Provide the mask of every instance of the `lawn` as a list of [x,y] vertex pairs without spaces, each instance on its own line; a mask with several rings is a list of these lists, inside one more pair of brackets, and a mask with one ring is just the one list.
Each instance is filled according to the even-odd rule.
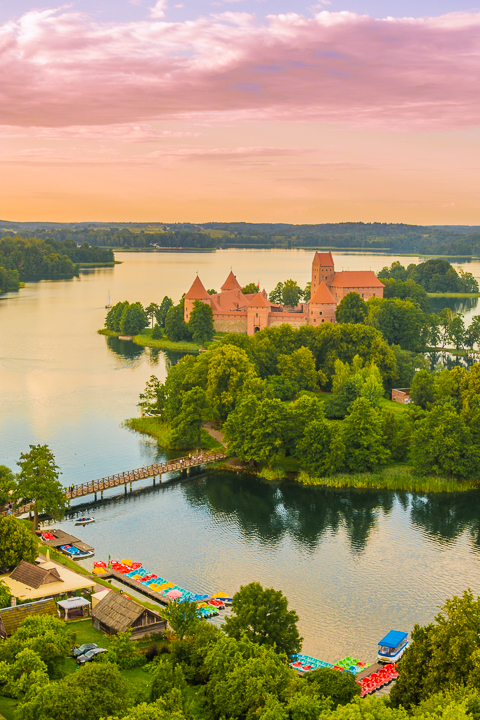
[[5,696],[0,696],[0,711],[1,715],[7,720],[13,720],[14,716],[14,712],[17,705],[17,701],[11,698],[3,697]]
[[[162,421],[158,418],[152,417],[145,417],[141,418],[134,418],[128,419],[123,423],[126,427],[137,432],[149,435],[156,438],[161,446],[168,449],[172,449],[171,430],[170,424]],[[201,448],[209,450],[222,449],[223,446],[216,440],[210,436],[206,430],[201,429]]]
[[428,297],[435,297],[456,298],[476,298],[480,297],[480,293],[464,293],[440,292],[438,293],[427,293]]

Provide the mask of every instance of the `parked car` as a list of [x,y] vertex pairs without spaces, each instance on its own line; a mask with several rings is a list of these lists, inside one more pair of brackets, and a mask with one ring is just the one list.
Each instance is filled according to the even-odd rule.
[[108,651],[106,649],[97,647],[84,653],[84,654],[77,657],[77,664],[83,665],[88,662],[95,660],[98,655]]
[[82,644],[81,646],[73,648],[71,655],[71,656],[76,658],[77,657],[82,655],[91,650],[98,648],[98,645],[95,643],[91,643],[89,644]]

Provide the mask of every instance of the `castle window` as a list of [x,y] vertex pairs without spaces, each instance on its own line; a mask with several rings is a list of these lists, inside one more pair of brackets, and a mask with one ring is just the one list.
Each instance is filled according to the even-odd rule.
[[258,318],[258,311],[256,314],[256,318]]
[[319,314],[322,315],[323,313],[321,310]]
[[322,319],[322,324],[324,321],[324,319]]

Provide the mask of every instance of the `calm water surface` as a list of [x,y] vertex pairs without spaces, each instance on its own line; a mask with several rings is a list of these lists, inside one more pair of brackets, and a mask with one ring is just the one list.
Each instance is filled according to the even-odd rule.
[[[478,493],[428,498],[388,492],[311,489],[288,484],[270,484],[245,476],[227,473],[199,475],[189,481],[152,489],[148,480],[128,496],[111,497],[95,506],[96,524],[75,533],[96,547],[97,557],[134,557],[153,570],[192,590],[234,590],[253,579],[283,590],[300,615],[305,651],[333,662],[348,652],[372,658],[377,640],[390,628],[410,630],[415,622],[428,622],[444,599],[469,587],[479,594],[480,506]],[[280,280],[293,276],[303,287],[309,279],[312,253],[299,251],[229,251],[213,253],[116,254],[123,263],[113,269],[97,270],[72,281],[30,283],[20,292],[0,299],[0,463],[14,467],[20,453],[31,443],[49,443],[62,469],[64,483],[81,482],[148,463],[167,454],[152,440],[127,431],[120,423],[135,414],[139,393],[152,372],[162,378],[178,357],[100,336],[94,332],[103,325],[108,290],[113,300],[160,302],[165,293],[177,301],[198,272],[206,286],[219,289],[232,266],[240,282],[259,281],[268,291]],[[397,259],[393,256],[334,254],[337,269],[379,269]],[[456,265],[469,270],[480,280],[480,262]],[[467,319],[477,312],[474,306],[462,309]],[[72,520],[65,520],[61,527],[73,529]]]

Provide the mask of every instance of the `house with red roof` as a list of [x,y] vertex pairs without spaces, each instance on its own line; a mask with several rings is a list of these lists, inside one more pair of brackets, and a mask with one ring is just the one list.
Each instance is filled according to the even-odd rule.
[[311,297],[309,303],[301,303],[295,308],[287,307],[270,302],[265,290],[245,295],[232,270],[221,287],[221,292],[209,295],[198,275],[185,296],[185,321],[188,322],[195,301],[199,300],[210,305],[213,313],[215,329],[219,332],[236,332],[251,335],[264,328],[286,323],[296,327],[307,324],[318,325],[323,322],[336,322],[336,307],[345,295],[354,291],[366,300],[372,297],[383,297],[384,286],[372,271],[347,271],[335,272],[334,262],[331,252],[325,253],[316,252],[312,264]]

